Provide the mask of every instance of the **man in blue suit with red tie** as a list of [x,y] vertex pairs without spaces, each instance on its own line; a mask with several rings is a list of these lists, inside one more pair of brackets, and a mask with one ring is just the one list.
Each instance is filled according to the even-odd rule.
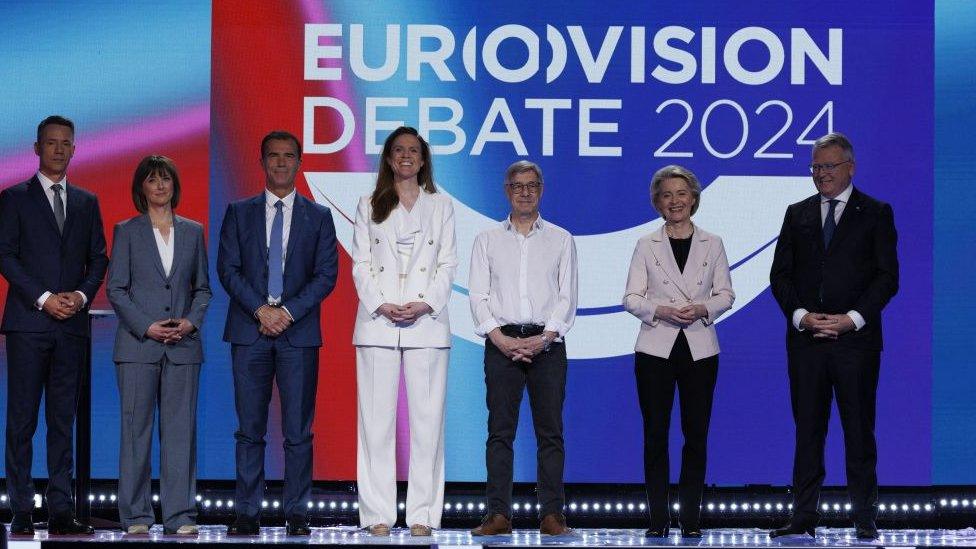
[[338,256],[335,230],[330,210],[297,194],[294,182],[301,164],[301,143],[289,132],[273,131],[261,143],[261,161],[265,174],[265,190],[260,195],[228,205],[221,229],[218,257],[218,277],[231,298],[223,338],[231,343],[236,409],[240,426],[236,433],[236,520],[228,529],[228,535],[258,535],[264,486],[264,460],[268,413],[273,383],[278,383],[285,457],[283,505],[288,535],[308,535],[307,506],[311,496],[312,446],[311,428],[316,394],[319,348],[322,344],[320,325],[320,303],[333,289],[337,280]]
[[66,172],[75,149],[73,121],[61,116],[49,116],[38,125],[35,152],[39,158],[39,168],[34,177],[0,192],[0,273],[10,283],[0,330],[6,335],[8,386],[5,462],[9,500],[12,513],[11,535],[34,535],[31,512],[34,507],[34,487],[32,481],[32,438],[36,430],[41,396],[45,395],[48,483],[46,494],[49,518],[48,534],[93,534],[91,527],[76,520],[72,511],[73,427],[79,395],[79,387],[89,345],[89,327],[86,309],[102,283],[108,262],[99,203],[93,194],[67,182]]

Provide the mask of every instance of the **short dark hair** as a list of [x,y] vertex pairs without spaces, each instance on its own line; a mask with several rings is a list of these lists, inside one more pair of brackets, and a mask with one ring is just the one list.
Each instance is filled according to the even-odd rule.
[[261,158],[263,159],[265,155],[267,142],[274,140],[290,140],[296,145],[298,159],[300,160],[302,155],[302,145],[296,136],[289,132],[282,130],[275,130],[270,132],[262,139],[261,146]]
[[59,115],[51,115],[40,122],[37,128],[37,139],[38,144],[41,140],[43,131],[48,125],[58,125],[65,126],[71,129],[73,135],[75,128],[74,123],[66,117]]
[[167,174],[173,179],[173,195],[170,202],[171,207],[175,209],[179,203],[181,191],[179,176],[174,162],[169,157],[158,155],[150,155],[142,159],[138,165],[133,176],[131,193],[136,210],[144,214],[148,212],[148,200],[143,189],[143,184],[152,174]]

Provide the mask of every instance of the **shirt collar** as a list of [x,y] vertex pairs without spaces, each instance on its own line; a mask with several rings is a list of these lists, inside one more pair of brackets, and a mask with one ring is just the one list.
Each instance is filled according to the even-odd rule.
[[[545,222],[540,213],[534,223],[533,221],[532,229],[530,232],[538,230],[543,230],[545,227]],[[502,226],[506,231],[510,231],[517,232],[513,225],[511,221],[511,214],[501,222]]]
[[[841,203],[846,204],[850,199],[850,197],[853,191],[853,183],[850,183],[844,191],[833,198]],[[821,203],[828,202],[830,199],[820,195]]]
[[276,202],[279,200],[283,201],[284,207],[289,209],[293,206],[296,196],[296,190],[293,189],[289,194],[282,198],[281,198],[266,189],[264,191],[266,202],[266,206],[273,208]]
[[62,177],[61,181],[54,182],[39,171],[37,173],[37,177],[41,184],[44,189],[47,190],[56,183],[61,184],[65,190],[67,186],[66,176]]

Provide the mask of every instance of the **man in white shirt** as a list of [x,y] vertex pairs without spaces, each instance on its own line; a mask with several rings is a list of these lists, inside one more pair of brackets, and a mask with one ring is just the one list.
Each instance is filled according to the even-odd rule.
[[8,384],[6,451],[7,487],[12,514],[11,535],[34,535],[31,515],[35,492],[31,476],[32,440],[37,425],[38,409],[43,393],[46,407],[48,484],[46,494],[49,517],[48,534],[92,534],[91,526],[76,521],[72,510],[73,426],[90,335],[86,308],[102,283],[108,262],[98,201],[92,193],[67,182],[66,173],[75,149],[73,121],[61,116],[50,116],[39,124],[34,149],[39,158],[39,171],[29,180],[7,188],[0,195],[0,274],[10,283],[0,331],[6,335]]
[[537,442],[537,482],[542,534],[559,535],[570,533],[563,511],[564,497],[563,485],[564,451],[562,416],[567,367],[567,358],[563,338],[574,322],[577,302],[577,264],[575,243],[569,232],[540,218],[539,205],[543,190],[542,170],[533,162],[519,161],[507,168],[504,190],[511,205],[510,216],[498,225],[479,234],[475,240],[470,269],[469,296],[477,333],[485,338],[485,371],[489,414],[486,450],[488,512],[481,525],[471,532],[479,536],[510,533],[513,466],[513,446],[523,392],[528,388]]

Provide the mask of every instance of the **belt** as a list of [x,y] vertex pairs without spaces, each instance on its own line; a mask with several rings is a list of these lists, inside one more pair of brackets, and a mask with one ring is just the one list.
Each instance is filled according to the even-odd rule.
[[543,325],[529,324],[509,324],[500,327],[502,333],[507,336],[511,337],[522,338],[534,336],[542,334],[545,328]]

